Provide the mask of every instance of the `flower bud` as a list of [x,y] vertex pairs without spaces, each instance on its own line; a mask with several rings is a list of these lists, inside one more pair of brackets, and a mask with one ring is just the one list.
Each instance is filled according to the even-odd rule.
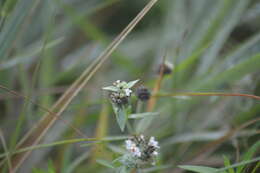
[[142,101],[146,101],[150,99],[151,95],[150,91],[146,88],[144,86],[140,86],[142,87],[137,88],[136,93],[136,95],[138,98],[139,99]]
[[158,72],[158,74],[162,73],[164,75],[168,75],[172,73],[173,69],[174,68],[172,64],[168,62],[166,62],[164,63],[159,65]]

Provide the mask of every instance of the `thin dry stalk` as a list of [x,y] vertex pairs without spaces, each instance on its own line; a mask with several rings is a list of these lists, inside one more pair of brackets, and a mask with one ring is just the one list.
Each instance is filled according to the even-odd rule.
[[[164,67],[163,65],[161,69],[160,67],[159,76],[156,81],[155,85],[152,92],[154,96],[155,95],[156,95],[159,91],[161,87],[162,82],[164,74],[163,75]],[[147,112],[152,112],[155,106],[157,99],[156,97],[151,97],[151,98],[148,102],[147,108]],[[166,52],[165,55],[164,54],[162,64],[164,64],[166,59]]]

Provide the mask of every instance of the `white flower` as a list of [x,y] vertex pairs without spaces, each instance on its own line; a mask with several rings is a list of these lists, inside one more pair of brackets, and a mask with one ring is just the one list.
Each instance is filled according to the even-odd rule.
[[132,148],[136,146],[136,145],[133,141],[129,140],[127,140],[125,141],[126,145],[126,149],[129,150],[133,149]]
[[151,146],[152,146],[156,148],[160,148],[157,141],[156,141],[154,137],[150,137],[150,139],[148,145]]
[[119,84],[123,81],[120,80],[118,80],[114,82],[113,85],[118,86],[118,84]]
[[158,155],[158,152],[156,151],[155,150],[152,154],[156,156]]
[[142,135],[141,133],[140,138],[143,140],[145,140],[144,137],[143,133]]
[[127,148],[128,153],[125,155],[132,159],[138,167],[139,164],[139,160],[140,162],[140,164],[147,163],[154,165],[156,164],[156,157],[158,157],[159,153],[159,146],[158,141],[156,141],[154,137],[147,138],[143,135],[142,134],[139,136],[135,136],[129,139],[125,140],[126,150]]
[[131,152],[133,155],[134,156],[141,157],[141,152],[139,148],[137,147],[133,147],[131,151]]
[[136,157],[141,157],[141,151],[140,150],[132,140],[127,140],[125,141],[126,145],[126,149],[129,151],[130,151],[131,154]]
[[127,88],[123,91],[125,91],[126,96],[130,96],[132,92],[132,90],[128,88]]

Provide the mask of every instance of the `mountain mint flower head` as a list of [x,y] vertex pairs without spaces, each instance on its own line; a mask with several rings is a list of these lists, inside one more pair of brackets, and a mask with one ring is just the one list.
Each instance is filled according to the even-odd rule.
[[150,137],[149,141],[148,139],[147,139],[142,135],[138,136],[135,136],[131,138],[126,140],[125,143],[126,150],[128,151],[131,158],[127,161],[132,160],[134,160],[135,166],[138,166],[138,164],[144,164],[149,163],[154,164],[156,156],[158,156],[159,152],[158,153],[159,146],[158,141],[156,141],[154,137]]
[[131,97],[132,90],[130,89],[140,80],[131,81],[127,83],[127,82],[119,80],[118,80],[114,82],[112,86],[105,87],[102,89],[110,91],[110,95],[109,96],[112,102],[118,106],[120,107],[124,105],[127,105],[129,100],[129,97]]

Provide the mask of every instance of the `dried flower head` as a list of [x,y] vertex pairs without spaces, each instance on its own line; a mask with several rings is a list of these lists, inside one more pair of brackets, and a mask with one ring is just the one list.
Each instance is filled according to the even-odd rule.
[[137,88],[136,93],[137,98],[142,101],[146,101],[150,99],[151,94],[149,90],[143,86],[141,86]]
[[142,163],[154,163],[155,158],[159,153],[158,154],[158,149],[160,148],[157,141],[156,141],[154,137],[150,137],[149,141],[148,139],[147,139],[142,135],[138,136],[135,136],[125,141],[126,148],[129,152],[131,156],[138,160]]
[[162,73],[163,75],[167,75],[172,73],[174,66],[173,68],[173,64],[172,64],[167,61],[164,63],[159,65],[158,72],[158,74]]

